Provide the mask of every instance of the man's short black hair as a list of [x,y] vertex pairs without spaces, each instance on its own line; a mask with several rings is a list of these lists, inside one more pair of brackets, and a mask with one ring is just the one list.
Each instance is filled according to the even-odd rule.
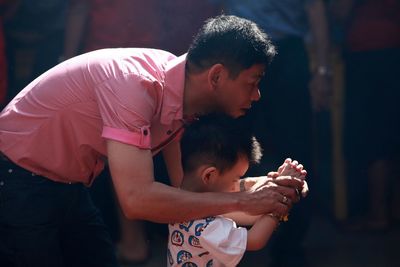
[[186,68],[188,72],[200,72],[218,63],[223,64],[229,71],[231,77],[236,77],[242,70],[247,69],[256,64],[268,65],[276,54],[276,50],[269,37],[252,21],[232,15],[222,15],[208,19],[195,37],[188,51]]
[[186,128],[181,141],[182,163],[184,172],[189,173],[195,170],[200,166],[206,164],[216,167],[221,173],[232,168],[236,164],[240,157],[245,157],[251,163],[259,163],[262,155],[260,145],[256,139],[251,133],[246,125],[239,119],[235,119],[223,114],[212,114],[201,117]]

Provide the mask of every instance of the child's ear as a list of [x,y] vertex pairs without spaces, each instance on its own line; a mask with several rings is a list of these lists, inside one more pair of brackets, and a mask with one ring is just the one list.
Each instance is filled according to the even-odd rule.
[[212,183],[218,172],[216,168],[213,166],[208,166],[202,170],[201,175],[202,180],[205,185],[210,185],[208,184]]

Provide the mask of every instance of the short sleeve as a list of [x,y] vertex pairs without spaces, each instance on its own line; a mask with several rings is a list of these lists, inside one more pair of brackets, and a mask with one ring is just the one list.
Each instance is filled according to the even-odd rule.
[[208,223],[200,234],[199,238],[201,246],[206,250],[210,252],[211,256],[226,266],[235,266],[239,263],[245,252],[247,243],[247,232],[246,228],[236,227],[235,222],[229,219],[217,217],[216,219]]
[[96,86],[96,90],[95,94],[103,124],[102,137],[118,141],[145,149],[151,149],[151,130],[150,125],[153,117],[157,110],[159,92],[157,90],[161,91],[161,87],[158,82],[151,81],[137,74],[126,74],[118,77],[114,77]]

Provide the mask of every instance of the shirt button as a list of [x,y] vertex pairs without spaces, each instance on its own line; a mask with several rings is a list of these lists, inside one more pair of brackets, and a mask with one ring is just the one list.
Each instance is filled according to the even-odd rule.
[[0,186],[3,186],[4,185],[4,181],[0,181]]
[[8,169],[8,172],[11,173],[13,172],[13,169]]
[[146,130],[144,130],[143,133],[146,137],[148,135],[148,131]]

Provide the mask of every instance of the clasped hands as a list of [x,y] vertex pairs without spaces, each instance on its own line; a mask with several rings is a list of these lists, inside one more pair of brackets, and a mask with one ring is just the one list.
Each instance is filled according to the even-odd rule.
[[307,173],[302,164],[300,164],[295,160],[288,158],[284,162],[275,172],[270,172],[265,176],[256,177],[256,181],[249,190],[250,192],[265,191],[272,191],[276,194],[268,194],[278,202],[270,208],[269,212],[275,214],[279,217],[287,216],[287,215],[293,204],[298,202],[302,197],[306,197],[309,191],[307,183],[305,180]]

